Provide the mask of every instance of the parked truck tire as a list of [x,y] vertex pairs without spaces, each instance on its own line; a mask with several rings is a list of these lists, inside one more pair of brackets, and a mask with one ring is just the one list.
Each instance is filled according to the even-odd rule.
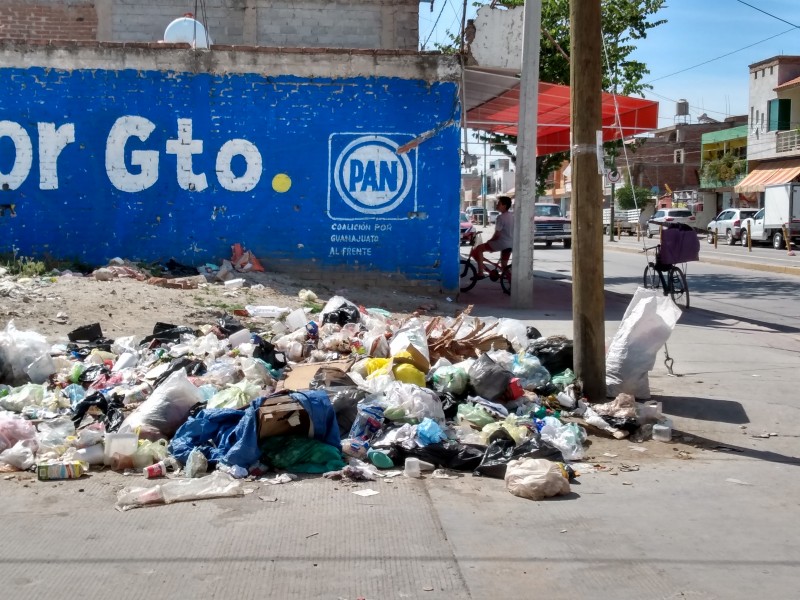
[[776,231],[773,235],[772,240],[772,244],[774,249],[784,249],[784,236],[780,231]]
[[742,228],[741,235],[741,243],[743,248],[746,248],[748,245],[748,236],[746,228]]
[[564,239],[563,241],[563,245],[564,249],[570,249],[572,244],[571,243],[571,239]]

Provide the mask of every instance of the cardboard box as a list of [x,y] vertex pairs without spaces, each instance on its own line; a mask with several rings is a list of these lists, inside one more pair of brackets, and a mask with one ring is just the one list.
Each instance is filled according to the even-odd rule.
[[297,435],[307,437],[313,437],[314,433],[312,424],[308,414],[300,403],[292,399],[290,395],[286,394],[267,399],[258,410],[258,423],[257,427],[259,439],[276,436],[289,435]]
[[318,370],[322,367],[336,367],[346,372],[355,361],[350,359],[340,359],[331,361],[294,365],[284,380],[279,381],[279,389],[292,390],[307,390]]

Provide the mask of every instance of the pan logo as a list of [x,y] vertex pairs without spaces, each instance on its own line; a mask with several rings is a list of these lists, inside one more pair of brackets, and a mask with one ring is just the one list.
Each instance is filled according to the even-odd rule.
[[403,144],[413,139],[411,135],[347,134],[332,134],[329,141],[330,154],[329,193],[328,212],[330,217],[336,219],[406,219],[409,212],[416,211],[416,150],[398,154],[397,149]]

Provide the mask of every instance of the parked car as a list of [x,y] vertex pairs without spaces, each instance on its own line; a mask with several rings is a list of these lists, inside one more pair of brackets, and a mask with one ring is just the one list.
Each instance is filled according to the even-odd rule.
[[716,233],[718,239],[724,237],[728,245],[732,245],[741,239],[742,225],[744,220],[755,216],[759,209],[733,208],[723,211],[712,220],[707,227],[707,240],[709,244],[714,244],[714,234]]
[[478,233],[476,227],[474,226],[465,212],[460,212],[460,244],[474,246],[476,242],[476,238]]
[[466,214],[473,223],[480,225],[485,225],[484,216],[485,218],[485,210],[481,207],[468,207],[466,210]]
[[498,216],[501,214],[500,211],[492,210],[488,212],[488,223],[491,224],[495,224]]
[[650,219],[647,224],[647,237],[652,238],[654,234],[658,234],[661,227],[658,223],[682,223],[694,228],[695,217],[689,209],[683,208],[663,208],[657,210]]

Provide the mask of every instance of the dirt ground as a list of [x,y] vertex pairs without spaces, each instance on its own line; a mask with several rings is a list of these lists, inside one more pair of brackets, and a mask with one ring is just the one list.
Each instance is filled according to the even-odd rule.
[[[11,319],[18,330],[32,330],[46,336],[50,343],[65,341],[67,333],[83,325],[100,323],[104,336],[112,339],[122,336],[151,334],[157,322],[197,327],[215,323],[219,317],[249,305],[286,307],[292,309],[304,306],[304,301],[297,295],[302,289],[310,290],[318,296],[317,304],[323,304],[335,294],[361,306],[383,308],[399,318],[415,313],[454,315],[465,306],[439,298],[401,293],[386,289],[353,287],[336,289],[309,286],[282,274],[249,273],[236,275],[246,280],[246,287],[229,288],[218,282],[199,285],[196,289],[174,289],[149,284],[131,277],[116,277],[108,281],[98,280],[91,276],[58,277],[15,279],[7,275],[0,277],[0,325],[3,329]],[[236,317],[256,333],[268,320]]]

